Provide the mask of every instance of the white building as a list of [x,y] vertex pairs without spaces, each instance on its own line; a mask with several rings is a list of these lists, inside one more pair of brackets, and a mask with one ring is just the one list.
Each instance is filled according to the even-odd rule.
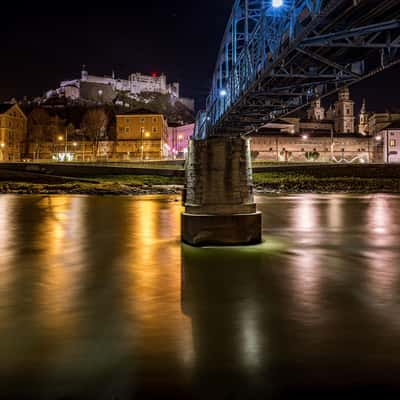
[[379,132],[377,136],[375,136],[376,140],[383,143],[383,158],[385,163],[400,163],[400,121],[395,121],[383,130]]

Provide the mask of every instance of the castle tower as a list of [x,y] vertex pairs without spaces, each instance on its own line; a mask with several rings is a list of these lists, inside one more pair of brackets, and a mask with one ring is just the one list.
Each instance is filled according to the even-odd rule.
[[344,88],[340,90],[338,100],[335,104],[335,131],[338,133],[353,133],[355,130],[354,102],[350,98],[350,92],[348,88]]
[[320,121],[325,119],[325,110],[321,105],[321,100],[322,99],[318,98],[311,102],[311,106],[309,110],[308,111],[308,119],[315,121]]
[[88,70],[87,72],[86,67],[84,64],[82,67],[81,76],[81,80],[83,81],[87,81],[88,79]]
[[366,101],[364,98],[363,101],[359,116],[358,132],[363,135],[367,135],[369,130],[368,118],[368,114],[366,108]]

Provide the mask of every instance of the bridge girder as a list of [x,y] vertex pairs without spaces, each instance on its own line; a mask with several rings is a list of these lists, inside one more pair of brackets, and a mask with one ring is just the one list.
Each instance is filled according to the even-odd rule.
[[213,77],[211,92],[207,100],[206,110],[199,113],[196,125],[195,138],[200,139],[216,135],[230,135],[247,133],[278,117],[282,117],[300,109],[308,104],[316,97],[324,97],[334,93],[343,87],[352,85],[400,62],[400,8],[397,0],[383,0],[379,2],[367,0],[284,0],[284,6],[277,8],[272,7],[272,0],[236,0],[222,41]]

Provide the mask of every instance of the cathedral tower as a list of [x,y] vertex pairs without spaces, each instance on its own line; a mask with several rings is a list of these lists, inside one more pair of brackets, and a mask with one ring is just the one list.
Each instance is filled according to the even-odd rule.
[[348,88],[344,88],[340,90],[338,100],[335,104],[335,131],[338,133],[354,133],[355,131],[354,101],[350,100],[350,93]]
[[309,110],[308,111],[308,119],[311,120],[316,121],[320,121],[325,119],[325,110],[321,105],[321,100],[322,99],[318,98],[311,102],[311,106]]

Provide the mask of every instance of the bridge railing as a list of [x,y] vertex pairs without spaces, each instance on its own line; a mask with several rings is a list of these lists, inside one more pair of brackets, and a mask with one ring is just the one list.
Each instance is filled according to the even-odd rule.
[[302,26],[298,18],[302,13],[315,16],[320,12],[322,0],[236,0],[226,29],[218,57],[213,79],[212,89],[207,101],[205,113],[198,122],[202,126],[197,130],[210,134],[213,128],[229,108],[235,103],[254,81],[256,76],[275,60],[280,52],[283,42],[292,40],[301,33]]

